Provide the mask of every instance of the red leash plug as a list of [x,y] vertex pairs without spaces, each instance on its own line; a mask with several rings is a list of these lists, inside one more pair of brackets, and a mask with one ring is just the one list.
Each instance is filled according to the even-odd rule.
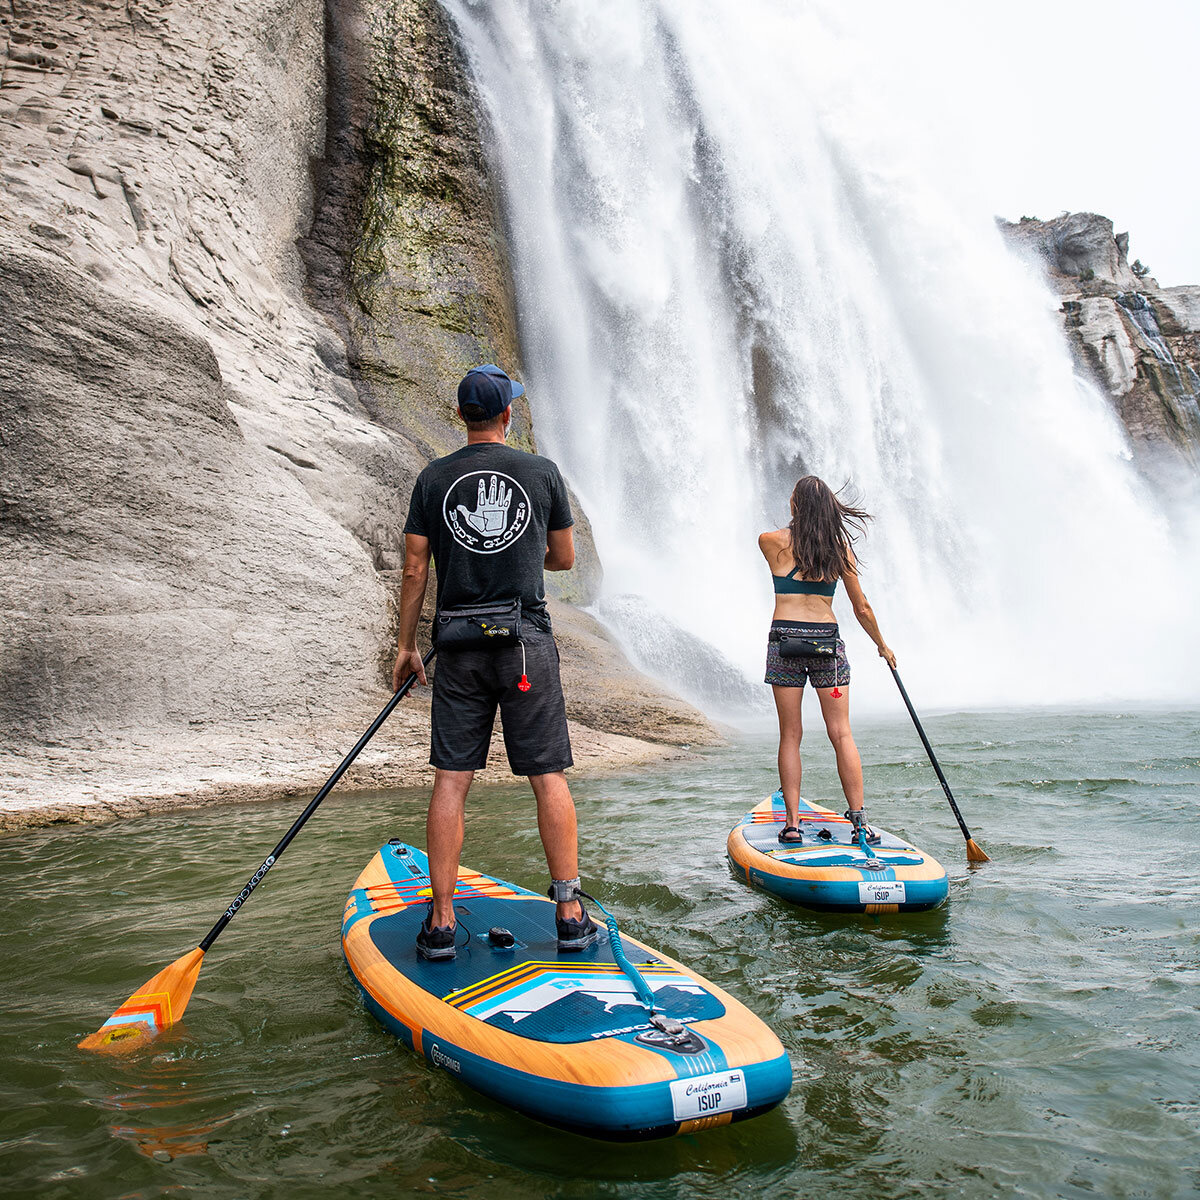
[[531,690],[531,685],[527,677],[526,670],[526,658],[524,641],[520,642],[522,653],[522,675],[517,685],[519,690],[524,693]]

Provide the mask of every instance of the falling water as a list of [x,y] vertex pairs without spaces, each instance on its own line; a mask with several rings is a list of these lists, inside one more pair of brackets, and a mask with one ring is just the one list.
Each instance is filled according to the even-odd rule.
[[[1104,399],[1075,377],[1049,294],[1005,249],[985,208],[963,202],[953,146],[933,165],[916,152],[916,121],[872,88],[830,7],[752,0],[607,0],[603,5],[500,0],[443,0],[459,31],[484,108],[510,236],[527,377],[543,450],[559,461],[590,516],[607,575],[599,611],[615,624],[677,625],[758,679],[772,595],[755,536],[786,521],[789,487],[804,472],[853,486],[877,519],[861,549],[864,585],[915,695],[943,705],[1195,697],[1194,646],[1181,632],[1195,559],[1172,544],[1171,525],[1132,466],[1126,441]],[[840,598],[861,700],[879,702],[891,684]],[[645,649],[645,632],[624,628],[627,644]]]

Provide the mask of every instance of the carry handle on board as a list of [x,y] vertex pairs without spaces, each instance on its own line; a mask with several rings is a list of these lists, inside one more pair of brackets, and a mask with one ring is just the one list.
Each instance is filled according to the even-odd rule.
[[[80,1049],[122,1053],[140,1047],[180,1019],[189,1001],[199,973],[204,953],[210,948],[362,750],[417,681],[417,675],[414,671],[396,691],[387,704],[247,882],[197,947],[162,970],[128,998],[98,1030],[78,1043]],[[435,646],[423,658],[423,664],[428,667],[436,652]]]
[[947,781],[899,675],[897,669],[889,664],[892,673],[902,697],[920,737],[927,755],[948,800],[961,831],[966,841],[967,858],[969,862],[978,863],[990,861],[989,857],[973,839],[958,807]]

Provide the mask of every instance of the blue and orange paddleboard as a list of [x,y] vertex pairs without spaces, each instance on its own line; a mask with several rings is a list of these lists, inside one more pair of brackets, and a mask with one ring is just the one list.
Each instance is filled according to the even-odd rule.
[[851,822],[832,811],[800,799],[799,810],[802,844],[780,843],[777,839],[786,817],[782,793],[778,791],[744,816],[728,837],[727,853],[735,874],[746,882],[806,908],[824,911],[879,913],[913,912],[934,908],[945,900],[949,891],[946,871],[936,859],[899,837],[875,826],[882,840],[864,852],[851,835]]
[[737,1000],[680,964],[622,934],[625,952],[648,984],[662,1013],[685,1027],[673,1039],[652,1025],[629,977],[618,966],[603,927],[600,940],[582,952],[558,953],[551,900],[492,877],[460,868],[454,901],[460,941],[455,960],[429,962],[419,957],[414,944],[430,892],[427,857],[420,850],[394,840],[381,848],[355,883],[346,903],[343,928],[344,955],[370,1012],[408,1047],[474,1089],[535,1118],[591,1136],[616,1140],[652,1139],[729,1123],[767,1112],[788,1094],[792,1078],[789,1059],[775,1034]]

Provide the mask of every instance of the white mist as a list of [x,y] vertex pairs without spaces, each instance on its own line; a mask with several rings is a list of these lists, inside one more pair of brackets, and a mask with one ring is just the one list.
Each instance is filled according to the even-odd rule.
[[[443,0],[462,36],[484,107],[511,240],[527,380],[543,450],[559,462],[590,515],[611,595],[635,594],[759,679],[773,594],[755,535],[785,522],[791,484],[809,471],[837,486],[849,480],[877,519],[862,547],[864,585],[916,702],[934,706],[1192,699],[1200,695],[1191,593],[1200,574],[1194,552],[1173,543],[1167,517],[1133,467],[1123,434],[1102,397],[1075,379],[1050,296],[1035,275],[1006,251],[987,211],[960,184],[955,146],[928,154],[929,129],[874,88],[834,8],[750,0],[608,0],[603,4]],[[896,706],[890,677],[840,596],[836,604],[854,667],[856,704]]]

